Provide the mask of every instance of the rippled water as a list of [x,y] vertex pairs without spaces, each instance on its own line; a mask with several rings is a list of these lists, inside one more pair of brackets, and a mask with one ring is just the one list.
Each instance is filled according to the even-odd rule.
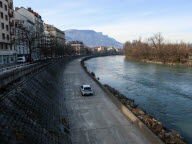
[[138,62],[126,60],[124,56],[110,56],[108,57],[104,57],[94,58],[86,62],[89,71],[93,71],[103,84],[108,84],[115,88],[128,97],[134,99],[136,103],[154,117],[162,122],[167,128],[176,130],[181,133],[188,143],[192,144],[192,68],[184,66],[173,66],[153,64],[142,62]]

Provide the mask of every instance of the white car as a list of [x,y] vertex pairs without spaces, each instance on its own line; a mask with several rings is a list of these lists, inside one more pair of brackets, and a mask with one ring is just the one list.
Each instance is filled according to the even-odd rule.
[[82,96],[88,95],[86,96],[93,95],[93,91],[90,85],[83,85],[81,86],[81,90]]
[[25,63],[26,62],[26,58],[24,57],[18,57],[17,59],[17,63]]

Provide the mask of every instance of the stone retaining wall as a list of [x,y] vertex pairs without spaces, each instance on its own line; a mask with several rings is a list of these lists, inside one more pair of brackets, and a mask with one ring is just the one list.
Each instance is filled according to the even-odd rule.
[[10,92],[5,95],[0,95],[0,143],[3,144],[59,144],[67,144],[71,143],[70,137],[69,126],[67,122],[67,115],[64,103],[63,90],[63,74],[64,68],[67,62],[72,59],[68,58],[44,68],[39,71],[35,73],[22,84]]
[[12,70],[6,72],[0,73],[0,88],[2,88],[18,79],[38,69],[46,66],[50,64],[51,63],[33,63],[35,64],[27,65],[27,66]]

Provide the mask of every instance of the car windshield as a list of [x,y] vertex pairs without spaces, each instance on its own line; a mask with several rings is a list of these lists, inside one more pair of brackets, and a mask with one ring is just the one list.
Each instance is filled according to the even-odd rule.
[[91,90],[91,88],[89,87],[85,87],[84,90]]
[[23,60],[23,58],[19,58],[16,60]]

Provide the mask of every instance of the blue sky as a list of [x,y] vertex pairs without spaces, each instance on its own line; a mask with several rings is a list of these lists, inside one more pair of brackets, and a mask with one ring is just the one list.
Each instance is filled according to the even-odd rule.
[[121,42],[124,42],[128,40],[132,40],[141,37],[144,39],[156,33],[161,32],[165,38],[172,42],[178,42],[183,41],[188,42],[192,42],[192,0],[14,0],[14,7],[20,7],[22,6],[27,7],[31,7],[41,15],[46,23],[54,25],[62,30],[71,29],[83,29],[94,30],[98,32],[102,32],[107,35],[116,39]]

